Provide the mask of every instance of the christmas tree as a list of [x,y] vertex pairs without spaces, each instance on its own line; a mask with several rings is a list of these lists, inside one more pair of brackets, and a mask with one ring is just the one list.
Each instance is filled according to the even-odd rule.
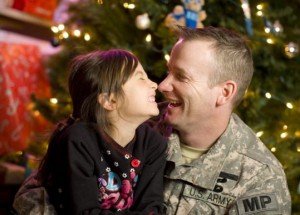
[[[255,71],[252,83],[247,92],[244,100],[236,111],[241,117],[257,134],[281,162],[285,169],[292,198],[293,206],[293,214],[300,214],[300,192],[298,187],[300,179],[300,89],[300,74],[299,53],[300,36],[299,15],[296,8],[300,7],[300,2],[296,0],[285,1],[279,0],[266,3],[255,0],[251,1],[243,0],[239,1],[231,0],[210,0],[201,5],[201,12],[199,22],[205,26],[219,26],[233,29],[248,37],[254,56]],[[36,110],[40,111],[49,121],[55,123],[69,115],[71,111],[70,99],[67,90],[67,69],[69,60],[74,56],[80,53],[85,53],[97,49],[123,48],[132,51],[140,60],[151,79],[158,82],[162,80],[166,72],[166,63],[172,46],[176,40],[169,25],[171,21],[180,23],[180,11],[182,7],[182,1],[160,0],[90,0],[68,5],[67,19],[53,27],[54,35],[51,43],[62,48],[60,52],[49,58],[48,64],[53,96],[52,100],[32,97]]]

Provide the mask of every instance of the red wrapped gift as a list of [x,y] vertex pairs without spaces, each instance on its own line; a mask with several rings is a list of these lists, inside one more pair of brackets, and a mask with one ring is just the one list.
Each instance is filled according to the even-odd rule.
[[30,96],[33,92],[38,97],[51,98],[51,92],[48,77],[43,66],[43,61],[38,47],[34,45],[18,44],[0,42],[0,154],[5,154],[11,152],[25,149],[29,141],[34,137],[36,133],[49,126],[42,116],[32,110],[33,105],[30,99]]
[[52,21],[53,15],[55,10],[57,6],[57,0],[13,0],[11,8],[12,7],[13,8],[38,17]]

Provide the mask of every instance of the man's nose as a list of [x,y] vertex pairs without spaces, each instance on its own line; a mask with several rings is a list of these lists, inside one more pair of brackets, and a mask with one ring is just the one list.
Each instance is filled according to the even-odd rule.
[[172,91],[172,87],[171,85],[170,78],[168,75],[158,86],[158,90],[163,93],[164,92]]

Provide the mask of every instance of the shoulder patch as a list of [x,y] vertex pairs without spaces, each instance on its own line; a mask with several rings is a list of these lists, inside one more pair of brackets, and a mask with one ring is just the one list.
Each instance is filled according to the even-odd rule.
[[265,194],[262,194],[250,196],[244,198],[238,199],[236,205],[237,205],[238,213],[240,215],[245,215],[266,211],[280,211],[277,201],[275,193],[269,193]]

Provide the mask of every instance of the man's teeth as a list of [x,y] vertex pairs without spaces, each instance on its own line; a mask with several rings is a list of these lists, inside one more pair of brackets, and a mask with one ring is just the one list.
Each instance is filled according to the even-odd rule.
[[181,104],[177,101],[170,101],[171,106],[172,105],[176,105]]
[[171,102],[169,99],[169,105],[172,107],[177,107],[181,106],[181,102],[172,100]]

